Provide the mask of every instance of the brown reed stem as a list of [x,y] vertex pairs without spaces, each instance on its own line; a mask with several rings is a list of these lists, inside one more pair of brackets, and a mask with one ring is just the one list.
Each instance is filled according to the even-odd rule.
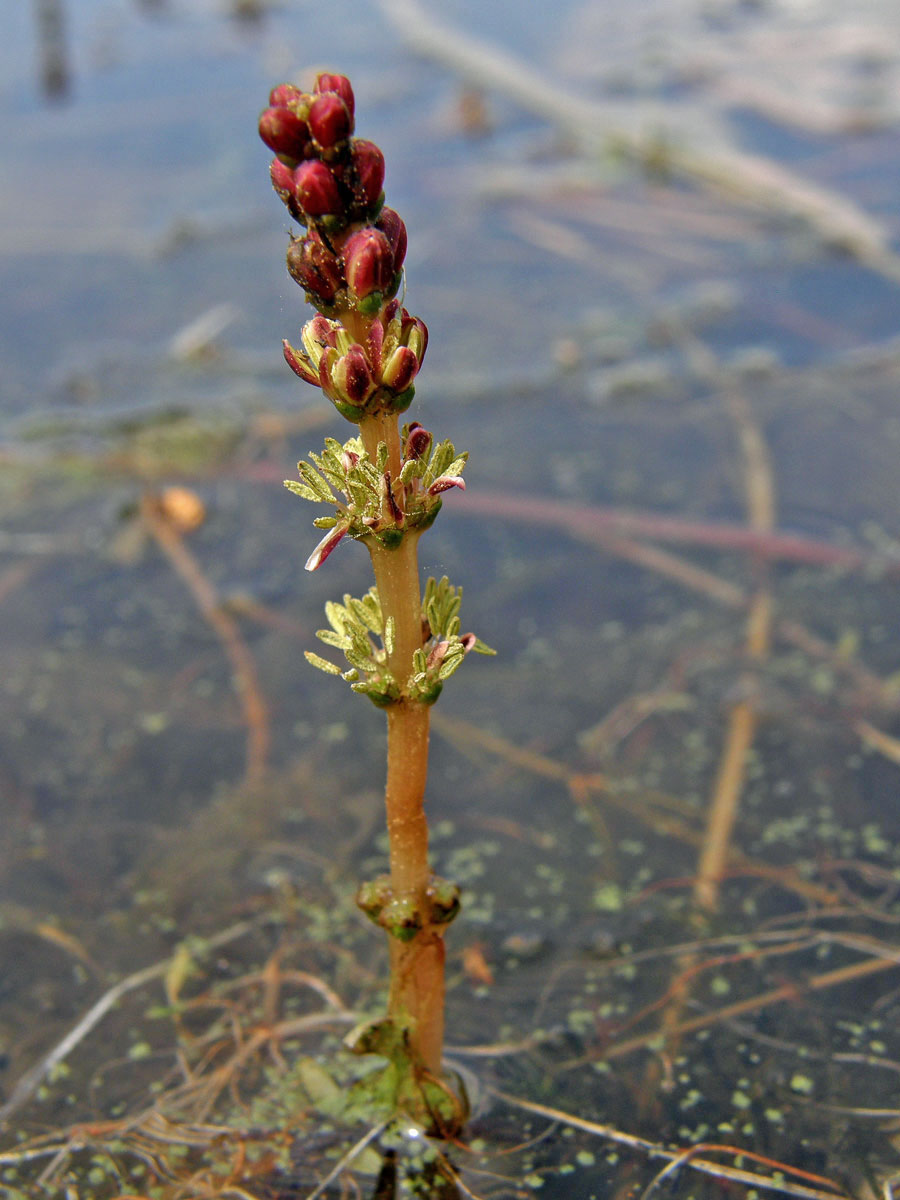
[[[718,905],[719,885],[727,867],[731,837],[736,823],[749,755],[752,749],[759,720],[758,707],[754,697],[758,683],[750,670],[742,673],[742,687],[745,694],[733,707],[730,714],[727,735],[711,800],[706,834],[699,862],[694,897],[699,908],[713,912]],[[771,534],[775,526],[775,494],[774,473],[765,441],[745,399],[735,388],[728,395],[729,408],[738,431],[743,460],[745,499],[751,528],[761,535]],[[756,584],[747,619],[745,653],[751,665],[761,664],[768,657],[771,639],[773,606],[767,563],[754,555],[752,566]]]

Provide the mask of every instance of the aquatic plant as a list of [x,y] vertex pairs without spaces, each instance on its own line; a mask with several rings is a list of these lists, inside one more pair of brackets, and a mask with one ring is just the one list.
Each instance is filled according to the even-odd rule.
[[442,1074],[445,931],[459,909],[459,889],[430,870],[425,809],[430,707],[469,651],[492,653],[473,634],[460,632],[460,592],[446,578],[429,580],[421,593],[417,541],[438,515],[445,491],[465,487],[462,474],[467,458],[447,440],[437,441],[418,421],[399,422],[411,404],[429,336],[424,321],[408,312],[397,297],[403,282],[407,235],[402,217],[384,204],[384,157],[374,143],[354,137],[354,93],[343,75],[319,74],[311,94],[287,83],[274,88],[259,124],[261,138],[275,153],[270,172],[274,189],[304,233],[290,238],[287,269],[318,313],[304,325],[298,347],[284,341],[285,361],[300,379],[322,390],[339,414],[357,427],[357,435],[342,443],[328,437],[323,451],[298,464],[299,478],[284,485],[296,495],[332,510],[313,522],[324,534],[306,562],[306,570],[317,570],[345,538],[365,545],[371,557],[376,585],[359,599],[348,595],[325,606],[329,627],[317,634],[324,644],[345,654],[346,668],[308,651],[311,664],[340,678],[387,713],[386,807],[391,871],[359,888],[358,906],[389,935],[390,983],[387,1014],[350,1035],[353,1048],[387,1057],[381,1093],[432,1131],[448,1133],[462,1123],[463,1103]]

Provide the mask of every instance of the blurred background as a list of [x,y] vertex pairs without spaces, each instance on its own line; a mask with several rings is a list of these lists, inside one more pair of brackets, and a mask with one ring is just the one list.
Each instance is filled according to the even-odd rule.
[[[410,416],[471,453],[466,495],[452,493],[422,547],[423,569],[465,587],[463,622],[497,650],[448,684],[436,712],[429,800],[437,867],[466,890],[465,909],[450,938],[450,1036],[462,1062],[518,1094],[683,1148],[726,1142],[834,1180],[838,1194],[881,1195],[897,1168],[900,636],[898,633],[900,11],[886,0],[0,0],[0,1092],[10,1146],[32,1134],[136,1106],[172,1063],[171,1027],[145,1017],[152,989],[78,1045],[64,1086],[15,1087],[114,981],[166,957],[188,935],[212,936],[245,917],[264,931],[209,969],[235,973],[288,939],[295,964],[322,974],[350,1006],[365,1009],[383,982],[382,943],[354,911],[356,881],[381,869],[382,715],[306,664],[325,601],[370,586],[366,556],[350,547],[308,577],[301,566],[317,539],[312,512],[280,483],[324,436],[350,436],[319,394],[293,377],[280,352],[310,314],[284,267],[288,219],[270,184],[255,121],[274,83],[311,84],[318,69],[348,74],[357,96],[357,133],[382,147],[388,200],[410,229],[406,303],[432,338]],[[646,1186],[658,1169],[587,1134],[548,1136],[528,1163],[506,1168],[509,1191],[581,1196]],[[492,1108],[479,1127],[487,1140],[530,1136]],[[41,1184],[47,1195],[81,1177],[69,1158]]]

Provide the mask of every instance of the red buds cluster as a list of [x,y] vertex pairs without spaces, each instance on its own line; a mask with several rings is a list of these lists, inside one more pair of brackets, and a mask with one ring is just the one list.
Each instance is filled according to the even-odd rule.
[[365,344],[355,342],[340,322],[318,315],[305,325],[302,332],[302,351],[284,341],[284,355],[289,366],[302,379],[322,389],[341,414],[355,423],[377,411],[404,412],[414,397],[413,381],[421,365],[427,345],[427,328],[421,320],[412,316],[394,299],[370,323]]
[[311,94],[286,83],[270,93],[270,107],[259,117],[260,136],[277,153],[270,167],[274,189],[305,231],[301,237],[292,237],[287,254],[287,269],[320,314],[303,328],[301,349],[284,342],[285,359],[299,377],[323,390],[343,415],[355,423],[378,412],[403,413],[414,396],[413,381],[421,365],[427,343],[427,329],[422,321],[409,315],[394,298],[400,287],[407,246],[406,225],[397,213],[383,204],[384,159],[377,145],[354,137],[354,95],[349,81],[341,75],[319,74]]
[[344,76],[319,74],[312,94],[306,94],[292,84],[282,84],[272,89],[269,99],[270,106],[259,117],[259,130],[261,138],[276,154],[281,162],[290,167],[307,160],[339,158],[342,146],[352,137],[355,103],[351,85]]
[[407,233],[401,218],[392,210],[383,208],[384,158],[379,148],[370,141],[353,137],[355,104],[352,87],[344,75],[320,74],[310,95],[289,84],[281,84],[270,93],[270,106],[260,115],[259,136],[276,154],[270,167],[273,186],[295,220],[307,229],[305,236],[292,242],[288,255],[288,270],[304,289],[310,302],[326,315],[349,307],[370,316],[395,295],[401,283]]

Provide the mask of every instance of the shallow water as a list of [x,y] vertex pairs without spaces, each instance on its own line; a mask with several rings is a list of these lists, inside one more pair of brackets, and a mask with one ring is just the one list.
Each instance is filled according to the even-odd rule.
[[[834,253],[816,222],[709,190],[658,152],[650,174],[618,154],[578,156],[568,136],[485,81],[483,126],[464,128],[459,77],[445,63],[414,57],[382,8],[369,2],[269,6],[96,0],[64,6],[52,96],[42,87],[35,7],[3,3],[0,229],[0,605],[0,805],[0,1040],[4,1097],[114,981],[166,957],[180,941],[255,920],[259,931],[198,960],[188,993],[228,986],[278,948],[294,968],[322,976],[351,1008],[377,1008],[384,949],[351,904],[355,880],[384,868],[380,805],[383,716],[304,664],[325,600],[369,587],[361,556],[343,548],[313,577],[300,570],[313,541],[312,515],[279,485],[336,421],[282,365],[278,343],[308,316],[283,266],[287,221],[269,186],[254,121],[273,81],[326,65],[354,79],[359,131],[386,151],[388,196],[411,230],[406,302],[432,334],[413,417],[471,451],[467,495],[451,495],[423,546],[423,569],[465,586],[464,621],[500,653],[466,664],[437,707],[429,803],[437,870],[463,884],[466,906],[450,937],[449,1043],[487,1098],[456,1161],[476,1195],[599,1195],[646,1186],[666,1162],[492,1098],[491,1088],[676,1148],[725,1143],[831,1179],[855,1196],[868,1196],[896,1171],[898,784],[897,488],[896,203],[896,54],[889,46],[891,10],[867,5],[851,31],[829,5],[634,7],[613,26],[599,5],[443,4],[440,16],[462,35],[487,40],[588,101],[666,114],[706,152],[730,144],[773,159],[884,226],[884,254]],[[158,980],[130,996],[10,1120],[6,1140],[141,1109],[172,1070],[174,1034]],[[180,575],[136,519],[141,494],[174,483],[194,490],[207,514],[186,544],[253,655],[271,729],[267,779],[248,786],[246,726],[225,649]],[[740,781],[734,848],[715,913],[696,915],[691,889],[728,736],[743,703],[758,721]],[[45,1194],[111,1195],[141,1188],[77,1157],[46,1176]],[[296,1153],[307,1165],[281,1194],[306,1195],[334,1161],[304,1129]],[[773,601],[772,645],[747,658],[747,607],[758,590]],[[683,1169],[666,1185],[686,1197],[719,1186]],[[745,531],[772,498],[775,528],[748,543]],[[6,1183],[34,1190],[43,1161]],[[261,1077],[249,1077],[243,1096],[268,1096]],[[762,94],[725,88],[756,78]],[[814,70],[808,47],[832,48]],[[306,1039],[294,1053],[333,1052]]]

